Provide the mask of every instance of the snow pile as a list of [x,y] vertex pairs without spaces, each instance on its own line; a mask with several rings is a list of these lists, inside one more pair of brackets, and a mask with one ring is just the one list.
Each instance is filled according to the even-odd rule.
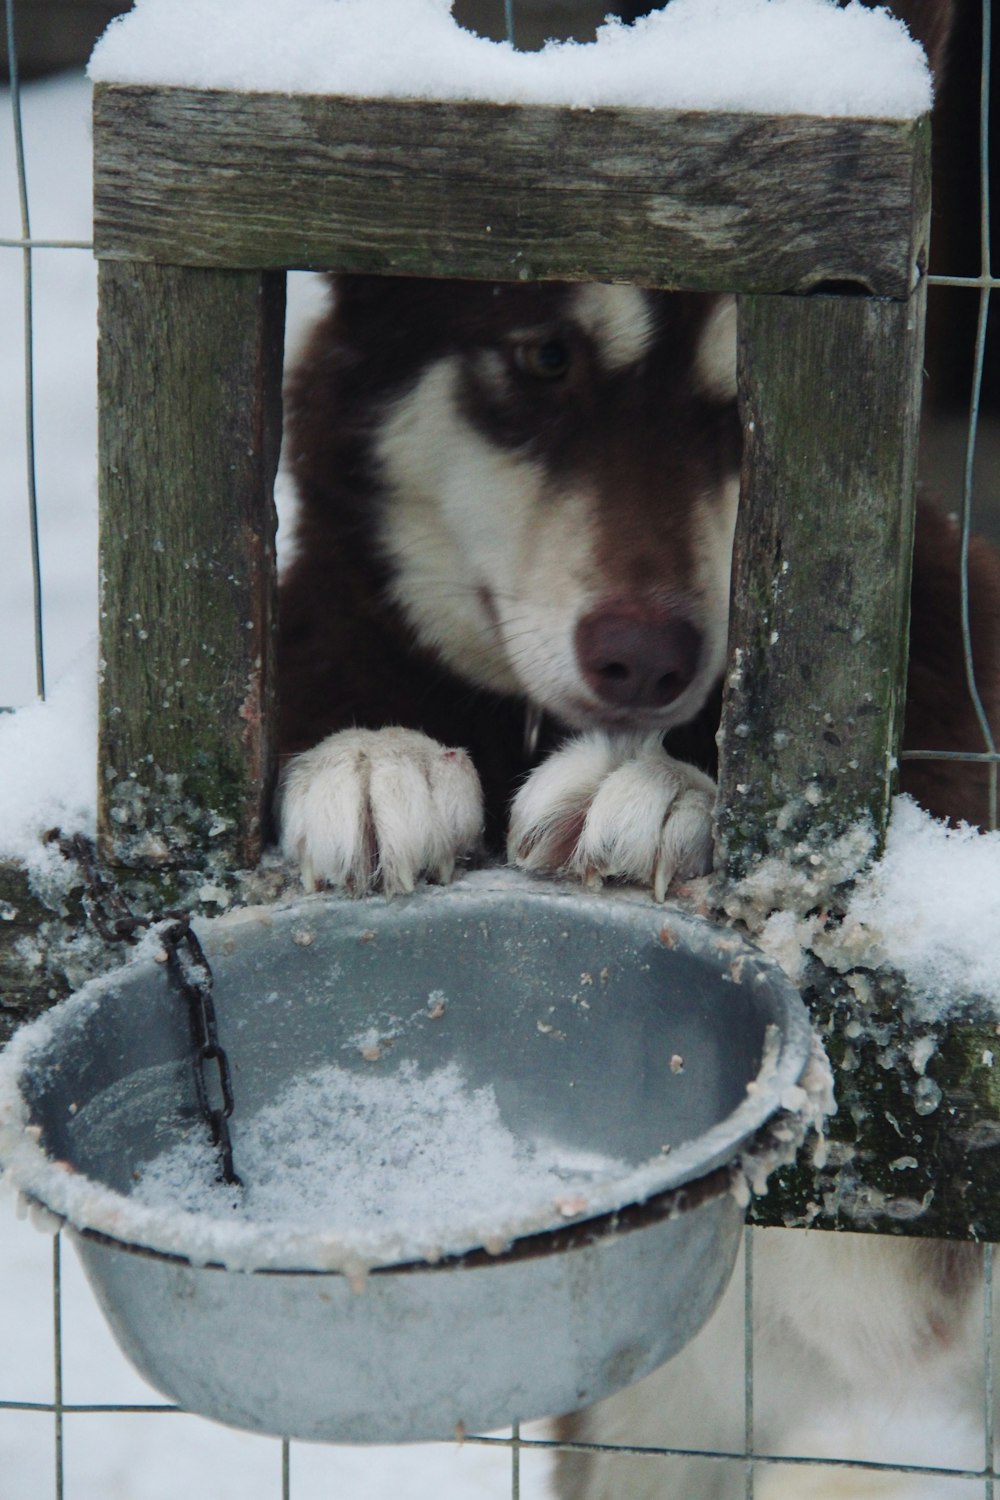
[[950,1009],[972,998],[983,999],[1000,1015],[1000,832],[982,833],[964,824],[955,829],[929,818],[909,797],[896,798],[883,856],[856,886],[838,940],[852,959],[875,967],[886,963],[904,972],[916,994],[920,1019],[942,1019]]
[[931,1024],[944,1021],[964,1007],[984,1008],[1000,1018],[1000,832],[985,833],[965,824],[953,828],[927,814],[908,795],[895,798],[883,854],[855,883],[842,922],[830,922],[824,910],[805,915],[802,903],[792,909],[770,910],[760,905],[758,922],[751,921],[752,904],[746,901],[739,909],[764,951],[777,961],[796,984],[805,982],[810,954],[836,970],[888,967],[899,971],[907,981],[913,1018]]
[[35,871],[61,863],[57,852],[42,845],[41,834],[58,825],[66,832],[93,832],[95,824],[96,778],[96,647],[93,641],[71,669],[54,687],[45,702],[37,701],[13,713],[0,715],[0,858],[18,859]]
[[593,1181],[623,1174],[628,1168],[622,1162],[516,1136],[502,1120],[493,1087],[471,1088],[454,1061],[423,1076],[408,1059],[395,1074],[363,1073],[329,1063],[297,1078],[272,1102],[246,1120],[234,1121],[234,1164],[245,1186],[243,1193],[217,1181],[218,1156],[204,1132],[192,1133],[146,1166],[132,1196],[145,1205],[249,1222],[328,1231],[363,1242],[373,1228],[396,1239],[445,1242],[462,1216],[487,1220],[501,1202],[509,1214],[529,1213],[547,1200],[572,1212]]
[[931,83],[923,52],[894,17],[853,3],[841,10],[832,0],[680,0],[629,27],[608,19],[593,43],[549,42],[540,53],[518,53],[508,42],[494,42],[462,29],[452,16],[450,0],[296,0],[294,10],[270,0],[138,0],[132,13],[113,22],[92,55],[91,80],[253,90],[443,99],[470,98],[586,107],[604,105],[904,118],[923,114],[931,105]]

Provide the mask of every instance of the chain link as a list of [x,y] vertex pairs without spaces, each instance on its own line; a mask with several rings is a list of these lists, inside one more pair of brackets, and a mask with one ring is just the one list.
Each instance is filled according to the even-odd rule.
[[[55,829],[46,838],[57,845],[64,856],[76,862],[83,873],[85,888],[83,903],[88,918],[101,937],[109,943],[137,944],[141,932],[154,931],[162,945],[169,976],[188,1004],[196,1097],[220,1160],[218,1180],[241,1188],[242,1182],[235,1170],[228,1122],[234,1107],[231,1073],[226,1052],[219,1042],[212,971],[187,913],[169,912],[158,915],[135,915],[120,891],[106,880],[99,869],[92,841],[80,833],[66,838]],[[215,1092],[222,1103],[213,1104],[211,1083],[213,1071]]]

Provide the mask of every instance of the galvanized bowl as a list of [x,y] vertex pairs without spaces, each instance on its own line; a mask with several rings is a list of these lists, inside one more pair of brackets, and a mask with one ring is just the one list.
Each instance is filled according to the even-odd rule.
[[[391,901],[321,898],[201,924],[214,972],[220,1036],[231,1060],[236,1105],[231,1124],[237,1171],[249,1120],[298,1078],[326,1063],[388,1081],[389,1091],[448,1065],[470,1091],[490,1089],[503,1125],[520,1142],[546,1141],[592,1169],[567,1176],[566,1192],[438,1217],[428,1202],[426,1224],[246,1223],[225,1204],[216,1216],[139,1204],[131,1192],[153,1159],[197,1127],[186,1011],[155,955],[146,952],[21,1031],[0,1061],[0,1163],[24,1195],[64,1221],[119,1344],[151,1384],[189,1410],[245,1429],[309,1440],[375,1442],[438,1439],[577,1408],[634,1381],[680,1350],[712,1312],[730,1276],[747,1202],[729,1166],[794,1098],[810,1055],[811,1029],[799,997],[780,971],[742,940],[678,909],[486,875]],[[378,1174],[379,1140],[371,1141],[372,1172]]]

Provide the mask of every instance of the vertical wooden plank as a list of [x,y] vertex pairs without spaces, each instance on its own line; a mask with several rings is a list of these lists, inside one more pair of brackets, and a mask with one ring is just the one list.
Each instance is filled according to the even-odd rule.
[[[925,299],[921,286],[906,303],[846,296],[741,299],[739,361],[745,435],[741,504],[735,547],[730,660],[720,741],[720,793],[716,859],[725,890],[761,868],[768,855],[781,855],[784,877],[773,867],[776,900],[789,902],[796,875],[804,904],[818,904],[865,860],[865,837],[877,848],[887,819],[902,723],[908,622],[908,599]],[[844,839],[860,825],[863,837]]]
[[101,595],[101,678],[99,720],[99,837],[104,858],[132,868],[203,865],[247,866],[260,856],[273,770],[274,477],[280,445],[284,274],[195,270],[171,266],[101,262],[99,289],[99,470]]

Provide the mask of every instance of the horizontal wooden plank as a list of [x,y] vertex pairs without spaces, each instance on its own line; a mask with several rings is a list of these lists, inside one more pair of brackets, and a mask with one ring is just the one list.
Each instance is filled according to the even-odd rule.
[[884,297],[906,297],[925,259],[929,194],[929,122],[696,113],[619,108],[596,109],[237,93],[103,84],[94,90],[95,238],[98,256],[210,267],[289,268],[506,279],[593,279],[752,292],[805,292],[823,283],[857,283]]

